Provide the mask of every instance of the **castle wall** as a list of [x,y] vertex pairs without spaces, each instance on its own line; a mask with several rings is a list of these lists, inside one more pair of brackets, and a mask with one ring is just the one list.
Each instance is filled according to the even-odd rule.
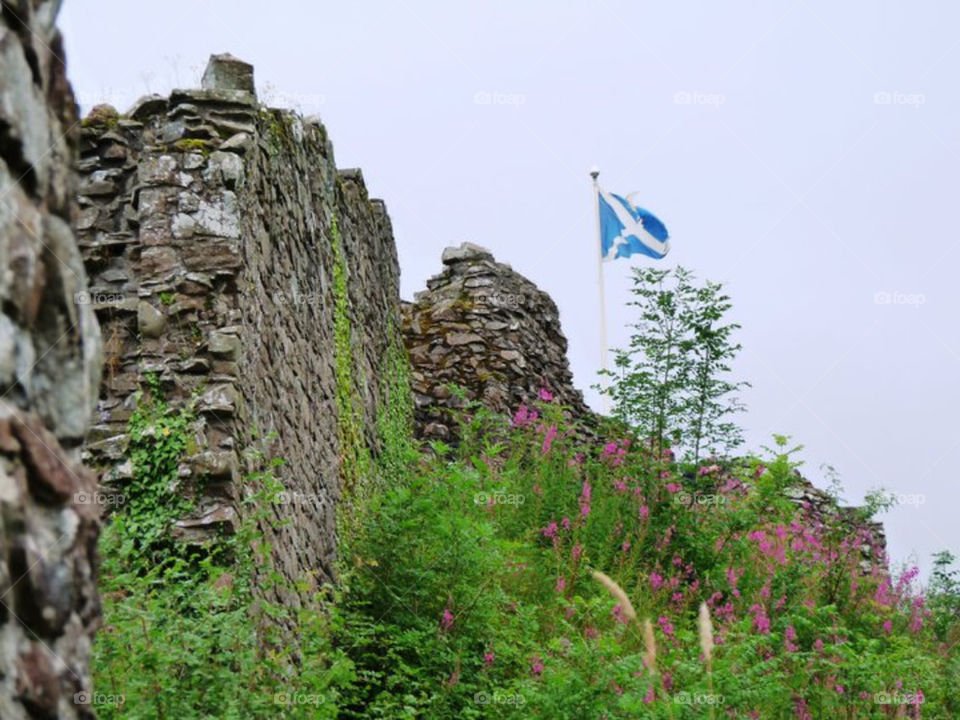
[[[389,344],[399,342],[398,263],[390,224],[382,203],[368,199],[359,171],[337,171],[330,142],[320,121],[260,106],[253,92],[253,67],[228,56],[214,56],[199,90],[175,90],[169,98],[145,97],[122,117],[109,107],[96,107],[84,121],[78,234],[92,281],[91,302],[103,324],[108,363],[98,408],[99,416],[86,448],[91,461],[104,470],[103,483],[121,489],[133,471],[126,459],[126,429],[138,389],[150,372],[158,376],[166,396],[178,403],[196,402],[196,449],[181,466],[182,491],[195,499],[196,511],[179,522],[175,532],[187,542],[202,542],[217,532],[237,527],[247,449],[273,434],[269,452],[286,461],[278,473],[286,491],[271,509],[279,529],[268,529],[277,567],[291,579],[315,574],[320,581],[334,575],[335,513],[341,492],[344,417],[337,400],[336,355],[347,352],[362,441],[374,453],[384,362]],[[351,341],[348,347],[335,347],[336,267],[344,270]],[[339,246],[332,231],[334,216],[339,227]]]

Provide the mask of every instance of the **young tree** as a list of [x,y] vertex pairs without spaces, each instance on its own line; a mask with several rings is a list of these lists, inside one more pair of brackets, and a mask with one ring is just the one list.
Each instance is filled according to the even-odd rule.
[[734,323],[723,324],[723,319],[732,306],[729,296],[724,293],[721,284],[708,282],[693,292],[693,302],[685,315],[692,335],[691,359],[692,371],[691,383],[687,389],[687,403],[684,421],[686,428],[686,442],[692,443],[694,460],[698,459],[702,449],[714,454],[722,446],[728,449],[740,445],[743,441],[741,428],[729,420],[730,416],[743,410],[743,405],[736,396],[736,392],[748,383],[730,381],[731,364],[742,346],[732,341],[732,335],[740,326]]
[[638,307],[639,317],[634,324],[628,350],[615,350],[615,370],[601,373],[613,379],[613,383],[600,391],[612,397],[616,417],[633,425],[650,440],[659,456],[670,446],[680,446],[696,461],[704,450],[719,451],[735,447],[742,442],[742,432],[729,418],[744,408],[734,394],[747,383],[732,382],[729,378],[732,363],[741,347],[731,339],[739,325],[723,322],[732,305],[721,284],[708,282],[697,286],[693,273],[681,267],[671,270],[635,268],[632,306]]

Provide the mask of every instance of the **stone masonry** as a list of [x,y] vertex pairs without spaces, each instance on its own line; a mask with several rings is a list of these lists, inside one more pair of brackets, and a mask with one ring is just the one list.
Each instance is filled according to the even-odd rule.
[[95,582],[95,555],[99,524],[95,477],[79,462],[79,447],[87,430],[101,376],[100,337],[96,317],[84,300],[87,282],[71,225],[75,212],[76,179],[72,166],[79,134],[74,97],[66,79],[61,37],[54,24],[60,2],[49,0],[0,2],[0,387],[0,701],[0,719],[93,717],[89,704],[91,639],[101,617]]
[[411,360],[417,434],[426,439],[450,439],[456,434],[452,414],[462,403],[449,389],[450,383],[464,388],[468,400],[480,401],[484,406],[497,412],[512,413],[522,404],[533,402],[541,389],[548,389],[559,403],[568,406],[577,418],[589,415],[581,393],[574,388],[566,354],[567,343],[560,326],[558,309],[550,297],[506,264],[496,262],[490,252],[469,242],[443,251],[444,271],[428,280],[427,289],[416,294],[414,302],[403,305],[404,337]]
[[79,167],[81,210],[77,230],[91,284],[89,299],[102,324],[107,362],[96,419],[86,450],[90,461],[103,469],[103,484],[121,489],[133,471],[126,459],[126,429],[136,393],[149,373],[155,373],[172,402],[196,402],[195,448],[181,466],[182,492],[195,499],[196,511],[179,522],[176,533],[187,542],[202,543],[218,530],[232,530],[238,519],[245,450],[268,433],[277,434],[270,451],[286,461],[279,473],[287,491],[271,511],[281,527],[269,531],[276,566],[290,579],[313,575],[320,581],[334,576],[335,509],[340,499],[340,443],[335,381],[334,274],[337,257],[331,226],[336,215],[346,276],[352,338],[351,363],[364,440],[374,452],[385,355],[391,343],[399,343],[399,271],[389,219],[381,202],[368,199],[360,171],[338,171],[324,126],[315,119],[261,106],[255,98],[252,67],[228,55],[212,56],[200,89],[174,91],[169,97],[145,96],[124,114],[100,105],[84,119]]

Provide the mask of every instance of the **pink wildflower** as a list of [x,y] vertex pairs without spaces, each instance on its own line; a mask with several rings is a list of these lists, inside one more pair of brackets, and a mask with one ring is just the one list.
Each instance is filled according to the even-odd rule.
[[544,402],[548,402],[548,403],[552,401],[553,397],[552,393],[546,388],[541,388],[539,392],[539,399]]
[[571,554],[574,560],[578,562],[581,557],[582,553],[582,546],[578,543],[573,546],[571,550]]
[[561,521],[561,526],[562,526],[564,530],[569,530],[571,526],[571,522],[569,518],[570,517],[563,517]]
[[674,636],[674,626],[670,623],[666,617],[662,616],[658,618],[658,624],[665,636],[672,639]]
[[770,630],[770,620],[766,613],[765,609],[762,605],[756,604],[751,606],[749,611],[755,614],[752,624],[755,630],[761,634],[769,634]]
[[546,528],[541,529],[542,536],[549,538],[555,538],[557,534],[558,527],[556,521],[551,521]]
[[585,480],[583,484],[581,495],[579,500],[581,511],[581,516],[586,517],[590,515],[590,509],[591,487],[588,481]]
[[441,620],[441,627],[444,632],[448,631],[453,627],[454,621],[454,616],[450,607],[452,599],[447,601],[448,602],[443,612]]
[[654,590],[659,590],[664,584],[662,576],[655,572],[651,572],[649,577],[651,585]]
[[648,517],[649,515],[649,509],[646,505],[642,505],[639,510],[639,514],[640,518],[644,519]]
[[555,589],[557,593],[562,593],[566,588],[566,578],[562,576],[558,578]]
[[785,634],[785,638],[784,645],[787,652],[796,652],[798,648],[794,641],[797,639],[796,629],[792,625],[787,627]]
[[542,454],[546,454],[550,451],[553,441],[557,434],[557,426],[550,426],[546,431],[542,445]]
[[513,424],[516,427],[524,427],[536,421],[538,417],[537,412],[528,409],[525,404],[521,404],[514,415]]
[[592,493],[592,489],[588,481],[585,480],[582,487],[581,496],[581,500],[584,502],[590,502],[591,497]]
[[539,656],[535,656],[531,664],[531,674],[534,676],[540,676],[543,672],[544,668],[544,664],[542,660]]

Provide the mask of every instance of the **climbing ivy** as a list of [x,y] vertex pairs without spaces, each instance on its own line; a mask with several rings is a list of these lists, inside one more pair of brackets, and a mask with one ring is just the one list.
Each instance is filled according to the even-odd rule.
[[334,301],[333,306],[336,404],[338,413],[338,435],[341,451],[340,463],[341,503],[338,513],[338,527],[341,537],[349,536],[352,532],[354,510],[363,506],[363,496],[367,489],[367,482],[371,476],[372,462],[369,448],[364,437],[361,411],[354,382],[354,355],[348,291],[348,275],[346,259],[336,217],[334,215],[331,225],[332,246],[334,259],[333,272]]

